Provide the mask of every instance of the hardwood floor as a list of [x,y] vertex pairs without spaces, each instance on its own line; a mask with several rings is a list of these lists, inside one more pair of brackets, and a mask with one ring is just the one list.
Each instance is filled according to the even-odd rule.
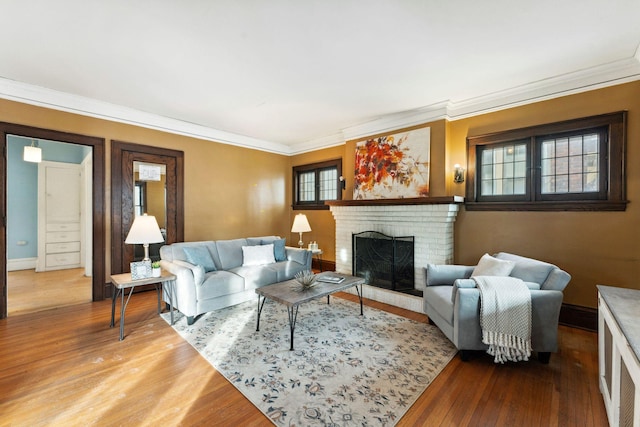
[[[176,425],[267,426],[272,424],[167,324],[156,313],[156,292],[134,293],[127,309],[124,341],[118,341],[118,327],[109,328],[111,300],[81,304],[28,314],[16,315],[0,321],[0,425],[24,426],[127,425]],[[402,426],[606,426],[607,420],[597,381],[597,333],[560,326],[560,349],[546,366],[536,360],[495,366],[490,356],[480,353],[465,363],[457,356],[433,382],[399,422]],[[367,300],[367,305],[387,310],[426,323],[426,316]],[[356,300],[351,294],[338,294],[344,298]]]
[[92,278],[84,276],[84,268],[57,270],[37,273],[33,270],[21,270],[8,272],[8,316],[24,313],[28,313],[92,301]]

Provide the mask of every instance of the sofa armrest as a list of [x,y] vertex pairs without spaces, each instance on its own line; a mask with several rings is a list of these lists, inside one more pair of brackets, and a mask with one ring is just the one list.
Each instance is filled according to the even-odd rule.
[[286,246],[285,249],[287,260],[296,262],[305,266],[309,270],[311,270],[312,256],[312,252],[306,249]]
[[452,285],[458,279],[468,279],[475,268],[474,266],[454,265],[442,265],[428,264],[425,271],[426,286]]
[[[196,289],[196,277],[202,283],[204,275],[204,270],[202,266],[193,265],[185,261],[177,260],[172,261],[162,260],[160,262],[162,268],[176,276],[175,288],[176,294],[176,300],[177,308],[184,314],[188,316],[193,316],[196,312],[196,302],[197,298]],[[165,295],[165,301],[172,303],[168,301]]]
[[193,276],[193,280],[195,285],[199,285],[203,283],[204,279],[205,273],[204,267],[200,265],[195,265],[190,263],[186,261],[178,260],[174,260],[173,263],[181,267],[187,268],[192,271]]

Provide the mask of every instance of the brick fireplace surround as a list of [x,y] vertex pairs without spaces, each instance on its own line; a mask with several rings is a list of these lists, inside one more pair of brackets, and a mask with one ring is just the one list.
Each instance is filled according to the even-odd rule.
[[[408,199],[360,200],[350,200],[326,202],[329,206],[336,223],[336,271],[345,274],[352,274],[352,234],[367,231],[375,231],[391,236],[415,236],[414,256],[415,280],[415,289],[424,289],[425,277],[424,269],[428,263],[449,264],[453,263],[454,224],[459,208],[463,200],[462,196]],[[421,313],[423,312],[422,298],[402,293],[365,285],[363,291],[364,297]]]

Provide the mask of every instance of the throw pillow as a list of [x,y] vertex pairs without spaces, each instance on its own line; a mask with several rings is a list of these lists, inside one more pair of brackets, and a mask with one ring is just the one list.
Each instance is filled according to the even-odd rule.
[[270,264],[275,263],[274,251],[274,247],[273,243],[268,245],[248,246],[242,246],[243,256],[243,266],[252,266]]
[[193,246],[189,247],[185,247],[184,250],[187,261],[192,264],[202,266],[205,272],[216,271],[216,268],[210,253],[206,247],[198,246]]
[[279,239],[273,240],[274,252],[275,261],[278,262],[287,260],[285,248],[285,245],[286,239],[282,238],[283,239]]
[[498,259],[487,254],[484,254],[481,258],[477,265],[472,272],[471,277],[478,276],[509,276],[515,266],[515,262],[511,261],[503,260]]

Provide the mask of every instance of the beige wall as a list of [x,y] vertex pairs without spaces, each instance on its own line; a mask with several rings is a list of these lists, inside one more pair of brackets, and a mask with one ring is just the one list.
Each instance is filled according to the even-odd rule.
[[[431,128],[431,163],[430,184],[432,196],[464,195],[464,186],[452,182],[452,167],[454,163],[466,164],[466,138],[492,132],[628,109],[627,142],[627,197],[630,202],[625,212],[468,212],[462,207],[455,226],[455,262],[474,264],[484,252],[509,251],[556,263],[574,276],[565,293],[565,303],[589,307],[596,307],[596,283],[639,289],[640,258],[640,209],[634,203],[640,188],[640,120],[640,81],[569,96],[452,122],[441,120],[425,124]],[[355,140],[344,145],[289,157],[215,143],[8,101],[0,99],[0,120],[21,124],[100,137],[107,139],[106,221],[108,249],[109,241],[110,160],[108,156],[110,139],[180,150],[185,152],[185,240],[217,239],[268,234],[286,235],[288,244],[295,245],[299,237],[290,232],[293,215],[299,212],[307,214],[313,231],[304,235],[305,244],[314,239],[324,251],[324,259],[335,260],[335,225],[330,211],[292,211],[291,166],[338,158],[343,158],[343,174],[347,179],[347,187],[342,195],[350,200],[353,190]],[[111,268],[107,259],[107,274]]]
[[[449,141],[451,156],[460,159],[466,152],[466,138],[493,132],[624,110],[628,111],[626,160],[628,205],[625,212],[468,212],[463,209],[456,222],[455,235],[455,262],[474,264],[484,252],[509,251],[555,263],[572,274],[572,280],[566,290],[564,303],[596,308],[596,285],[601,284],[640,289],[640,210],[636,198],[640,191],[640,81],[626,84],[569,96],[457,121],[451,122]],[[463,196],[465,190],[461,188],[454,192]]]
[[[601,284],[640,289],[640,208],[634,205],[635,197],[640,192],[640,120],[640,81],[569,96],[451,122],[443,120],[425,124],[431,127],[431,169],[430,176],[431,196],[465,195],[465,185],[453,183],[453,164],[466,165],[466,138],[493,132],[624,110],[628,110],[627,141],[627,198],[630,202],[625,212],[468,212],[462,207],[455,226],[455,262],[474,265],[484,253],[507,251],[552,262],[569,272],[573,277],[565,292],[564,303],[588,307],[597,307],[595,284]],[[348,141],[343,148],[343,173],[347,180],[347,187],[342,198],[352,199],[355,141]],[[337,148],[293,157],[294,165],[336,157],[339,152]],[[323,228],[336,227],[329,212],[317,211],[314,215]],[[335,241],[321,241],[322,248],[333,248]]]
[[130,125],[101,120],[0,99],[0,121],[105,138],[106,142],[106,210],[105,215],[106,229],[106,274],[110,275],[110,178],[110,140],[117,140],[184,151],[185,189],[185,240],[206,240],[276,234],[289,237],[291,224],[291,213],[287,202],[291,176],[290,161],[289,157],[166,133]]

